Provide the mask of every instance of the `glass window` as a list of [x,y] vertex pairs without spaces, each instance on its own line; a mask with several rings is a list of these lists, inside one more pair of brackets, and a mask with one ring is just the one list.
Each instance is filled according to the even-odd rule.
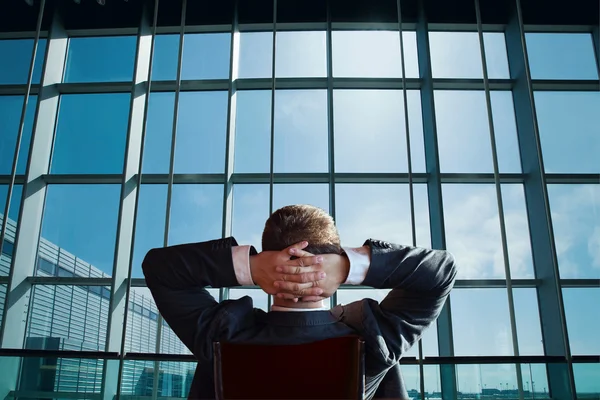
[[243,173],[260,172],[270,172],[271,125],[271,91],[240,91],[236,93],[237,99],[237,105],[235,127],[236,131],[235,136],[234,167],[234,171]]
[[484,32],[483,35],[484,48],[489,79],[509,79],[510,77],[508,63],[506,44],[505,36],[504,32]]
[[455,356],[504,356],[513,355],[512,339],[506,289],[454,289],[450,297],[452,312],[452,324]]
[[171,92],[154,92],[150,94],[147,117],[143,159],[143,173],[169,173],[173,123],[174,103],[175,94]]
[[202,34],[184,34],[184,43],[181,79],[185,80],[196,79],[229,79],[230,50],[231,33],[216,33],[206,34]]
[[600,394],[600,381],[597,376],[600,376],[600,363],[579,364],[573,364],[573,368],[576,392],[579,399],[592,399]]
[[277,32],[276,37],[276,66],[275,64],[276,77],[324,77],[327,75],[326,54],[326,33],[323,31],[304,31],[302,32]]
[[128,125],[130,94],[99,94],[65,95],[61,96],[51,167],[51,174],[122,174]]
[[[0,310],[4,310],[5,299],[6,297],[7,285],[5,284],[0,284]],[[4,318],[0,316],[0,328],[2,327],[3,319]]]
[[379,239],[399,244],[412,244],[412,237],[408,185],[392,184],[336,184],[336,221],[343,246],[360,246],[369,238]]
[[[48,275],[49,276],[53,276],[57,275],[56,266],[55,264],[49,261],[44,259],[45,258],[38,257],[38,264],[37,268],[38,272],[41,271]],[[45,274],[40,274],[43,275]]]
[[206,241],[222,238],[223,191],[223,185],[201,185],[179,184],[173,186],[170,223],[169,232],[169,245]]
[[270,78],[272,74],[273,46],[273,32],[240,32],[240,39],[239,62],[239,78]]
[[179,47],[179,35],[173,34],[169,34],[167,35],[156,35],[154,45],[154,53],[152,67],[152,80],[175,80],[177,75]]
[[154,390],[154,380],[158,379],[159,383],[158,390],[160,397],[172,398],[185,398],[189,392],[197,365],[197,363],[191,362],[163,361],[158,363],[158,368],[155,375],[155,361],[133,360],[126,360],[123,365],[121,385],[121,398],[136,397],[151,397]]
[[[274,172],[324,172],[328,171],[327,95],[325,90],[278,90],[275,97],[274,133],[275,137],[274,152]],[[299,151],[304,147],[305,151]]]
[[[493,123],[495,137],[499,171],[505,173],[522,173],[515,116],[513,99],[511,91],[491,91],[490,94]],[[487,128],[484,132],[490,132]]]
[[[0,96],[0,174],[10,175],[12,172],[12,165],[14,157],[15,148],[18,136],[20,120],[24,97],[22,96]],[[37,104],[37,96],[30,96],[27,106],[17,166],[17,174],[25,174],[28,157],[34,118]]]
[[535,288],[513,288],[513,297],[515,308],[515,315],[518,338],[519,352],[520,355],[544,355],[539,313],[537,294]]
[[142,262],[147,252],[152,248],[163,247],[164,241],[167,193],[167,185],[157,185],[143,184],[140,187],[136,220],[132,268],[132,278],[143,278],[143,273],[141,268]]
[[68,52],[64,80],[69,83],[84,82],[101,82],[132,81],[136,54],[137,36],[114,36],[112,37],[78,37],[69,39]]
[[441,388],[440,369],[440,365],[424,365],[423,367],[424,391],[426,395],[430,395],[432,400],[436,396],[441,399]]
[[254,308],[259,308],[266,312],[268,311],[268,296],[265,292],[260,289],[230,289],[229,294],[229,299],[239,299],[245,296],[249,296],[252,300]]
[[600,163],[598,163],[598,155],[600,151],[600,123],[598,123],[598,111],[600,107],[600,92],[535,92],[534,96],[545,170],[548,173],[600,173]]
[[571,352],[574,355],[593,355],[600,354],[600,342],[597,334],[600,330],[600,313],[595,305],[600,304],[600,288],[564,288],[562,291]]
[[460,265],[458,272],[458,279],[488,279],[495,278],[504,279],[505,275],[496,194],[494,185],[442,184],[444,218],[447,249],[454,254]]
[[262,233],[266,221],[269,216],[269,185],[263,184],[251,184],[245,185],[239,184],[234,186],[233,191],[232,233],[239,245],[252,245],[256,247],[257,251],[261,251]]
[[71,271],[77,271],[76,275],[83,277],[108,277],[112,273],[113,267],[116,232],[120,193],[121,185],[49,185],[47,190],[39,252],[54,263]]
[[[0,276],[8,276],[12,262],[13,255],[15,250],[14,245],[16,237],[16,233],[18,222],[22,191],[22,185],[14,185],[13,191],[6,228],[2,252],[0,254]],[[7,198],[8,196],[8,185],[0,185],[0,228],[3,221]]]
[[104,351],[106,342],[109,300],[98,296],[91,292],[89,287],[68,285],[35,285],[33,289],[25,342],[25,347],[32,349],[65,350],[73,350],[78,351],[85,350]]
[[522,385],[524,392],[524,398],[529,399],[548,399],[548,389],[549,387],[547,379],[547,369],[545,364],[521,364],[522,378]]
[[529,232],[529,227],[523,186],[519,184],[504,184],[501,186],[508,253],[511,275],[511,279],[532,279],[535,277],[533,267],[533,260],[531,250],[531,242]]
[[213,92],[184,92],[180,94],[177,127],[174,173],[223,173],[225,164],[225,144],[227,120],[227,110],[228,96],[227,92],[217,91]]
[[[11,61],[0,63],[0,84],[26,84],[28,80],[29,69],[33,50],[34,39],[11,39],[9,40],[0,40],[0,58]],[[38,45],[34,67],[32,83],[36,84],[40,83],[45,55],[47,39],[40,39]]]
[[308,204],[319,207],[328,212],[329,208],[329,185],[325,184],[275,184],[273,188],[273,209],[274,211],[286,205],[299,204]]
[[[457,392],[460,392],[457,398],[462,399],[485,398],[478,396],[482,394],[491,394],[490,398],[498,397],[511,398],[504,396],[504,393],[519,397],[518,396],[517,378],[515,365],[509,364],[474,364],[470,365],[456,365]],[[501,393],[500,396],[493,395]]]
[[[412,400],[415,396],[420,397],[420,374],[418,365],[402,365],[401,363],[400,367],[403,379],[406,386],[407,392]],[[413,348],[417,348],[416,344]]]
[[598,74],[591,33],[526,33],[525,36],[528,56],[532,79],[598,79]]
[[[402,77],[399,33],[395,31],[333,31],[332,39],[333,77],[375,77],[379,78]],[[410,78],[419,77],[417,55],[416,32],[403,32],[404,57],[406,76]]]
[[413,185],[413,190],[415,213],[416,244],[417,246],[431,248],[431,237],[429,213],[427,185]]
[[548,185],[548,192],[556,250],[561,278],[583,278],[596,279],[600,278],[600,185]]
[[[333,96],[334,108],[335,166],[336,172],[407,172],[408,168],[402,92],[393,90],[335,90]],[[423,133],[419,91],[408,91],[409,125],[414,172],[424,172],[425,168],[423,148]]]

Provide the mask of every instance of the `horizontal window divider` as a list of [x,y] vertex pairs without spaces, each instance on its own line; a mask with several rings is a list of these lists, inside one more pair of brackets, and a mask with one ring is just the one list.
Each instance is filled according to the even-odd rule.
[[[327,28],[327,21],[321,22],[286,22],[288,23],[281,22],[277,22],[277,32],[288,31],[325,31]],[[273,23],[260,23],[256,24],[239,24],[239,29],[240,33],[247,32],[272,32],[273,28]]]
[[[381,173],[383,174],[375,173],[335,173],[335,183],[368,183],[409,183],[409,173]],[[413,183],[426,183],[428,179],[428,173],[412,173],[412,179]]]
[[573,355],[571,358],[573,363],[600,363],[600,355]]
[[579,287],[583,288],[588,287],[600,288],[600,279],[561,279],[560,282],[562,288],[575,288]]
[[55,277],[33,276],[27,278],[27,282],[33,285],[62,285],[85,286],[110,286],[112,283],[112,278],[99,278],[77,277]]
[[121,174],[51,174],[43,175],[40,178],[47,184],[121,184],[123,179]]
[[229,83],[228,79],[211,79],[209,80],[182,80],[181,82],[180,91],[184,92],[187,91],[227,91]]
[[50,350],[28,349],[16,349],[0,348],[0,357],[50,357],[63,358],[86,359],[100,359],[115,360],[119,359],[119,352],[90,351],[86,350],[78,351],[80,350]]
[[464,364],[533,364],[556,363],[566,363],[566,358],[562,356],[460,356],[438,357],[424,357],[423,362],[425,364],[451,364],[455,365]]
[[526,33],[592,33],[594,26],[590,25],[558,25],[560,24],[554,25],[528,24],[524,24],[524,29]]
[[[72,399],[80,399],[99,400],[103,399],[102,393],[77,392],[51,391],[53,392],[45,391],[19,390],[15,391],[11,390],[6,397],[6,399],[36,399],[49,398]],[[140,396],[133,396],[136,400],[140,400]],[[148,400],[150,400],[152,396],[148,396]]]
[[600,86],[600,80],[540,80],[532,79],[532,85],[533,91],[597,91]]
[[[0,85],[0,96],[19,95],[25,95],[27,90],[27,85],[25,84],[19,85],[21,84],[12,84],[8,85]],[[30,94],[31,96],[39,94],[40,88],[40,84],[32,84],[31,87]]]
[[79,37],[102,36],[130,36],[137,35],[138,31],[138,27],[120,27],[122,28],[86,29],[67,29],[66,32],[68,37]]
[[[440,173],[441,183],[480,183],[484,184],[495,183],[494,177],[494,173]],[[501,183],[523,183],[527,175],[518,173],[500,173],[499,176]]]
[[[360,78],[338,77],[333,77],[333,89],[344,89],[367,90],[371,89],[378,90],[402,90],[403,86],[403,80],[401,77],[379,78]],[[405,79],[406,90],[417,90],[421,88],[422,84],[420,78],[412,78],[410,77]]]
[[[12,32],[8,31],[9,32],[0,32],[0,40],[9,39],[35,39],[36,31],[16,31]],[[48,37],[48,31],[41,30],[40,33],[40,39]]]
[[[468,24],[470,23],[428,23],[427,28],[429,32],[442,32],[446,31],[461,32],[470,32],[477,33],[478,29],[476,23]],[[484,23],[482,26],[482,32],[504,32],[506,26],[503,24],[488,24]],[[403,26],[405,25],[403,22]]]
[[[484,82],[482,78],[468,79],[440,78],[433,78],[432,81],[434,90],[485,90]],[[513,86],[513,82],[509,79],[489,79],[489,86],[490,90],[511,90]]]
[[547,184],[582,184],[580,183],[596,184],[600,183],[600,173],[594,174],[595,173],[585,174],[568,174],[550,173],[546,173],[545,176]]
[[[224,178],[224,174],[173,174],[173,183],[176,184],[223,184]],[[141,181],[142,184],[167,184],[169,178],[168,174],[142,174]]]
[[[454,286],[456,288],[506,288],[506,279],[501,279],[457,279]],[[534,288],[541,284],[541,280],[533,279],[512,279],[511,282],[513,287],[530,288]]]
[[132,84],[131,80],[126,82],[90,82],[64,83],[56,84],[58,90],[61,95],[74,94],[89,94],[112,93],[131,93],[132,88]]
[[192,354],[176,354],[154,353],[146,353],[126,352],[123,358],[125,361],[130,360],[135,360],[158,361],[178,361],[197,362],[196,357]]

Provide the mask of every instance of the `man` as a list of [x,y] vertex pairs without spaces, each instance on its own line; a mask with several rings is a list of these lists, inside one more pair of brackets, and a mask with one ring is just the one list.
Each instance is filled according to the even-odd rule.
[[[454,283],[456,268],[452,256],[447,251],[418,248],[368,239],[361,248],[342,248],[337,230],[331,217],[321,209],[306,205],[291,205],[277,210],[267,219],[262,238],[263,252],[259,253],[251,246],[239,246],[233,238],[154,249],[147,254],[142,264],[147,284],[163,317],[199,361],[189,398],[215,398],[212,344],[216,341],[253,343],[296,344],[349,335],[360,335],[366,343],[365,368],[365,382],[366,398],[408,398],[402,379],[398,362],[437,317]],[[250,297],[217,303],[204,287],[226,287],[257,284],[267,293],[276,295],[269,313],[254,308]],[[323,303],[342,283],[394,289],[379,303],[371,299],[364,299],[328,310]]]

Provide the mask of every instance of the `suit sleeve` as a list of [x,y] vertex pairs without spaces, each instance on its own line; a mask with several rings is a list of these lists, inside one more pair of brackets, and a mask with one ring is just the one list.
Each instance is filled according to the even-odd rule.
[[402,356],[421,336],[424,330],[436,320],[454,284],[457,270],[453,256],[447,251],[396,245],[374,240],[369,240],[364,244],[369,246],[371,253],[371,263],[363,285],[379,289],[392,288],[391,292],[379,303],[371,299],[364,299],[345,306],[343,314],[347,323],[354,326],[365,333],[367,344],[378,347],[386,364],[391,365],[399,361]]
[[185,345],[200,359],[208,357],[212,354],[212,342],[229,325],[226,320],[228,316],[223,303],[218,303],[204,287],[209,286],[214,288],[238,286],[232,258],[232,246],[238,246],[234,238],[227,238],[218,240],[153,249],[148,252],[142,264],[147,285],[155,300],[157,307],[165,320]]

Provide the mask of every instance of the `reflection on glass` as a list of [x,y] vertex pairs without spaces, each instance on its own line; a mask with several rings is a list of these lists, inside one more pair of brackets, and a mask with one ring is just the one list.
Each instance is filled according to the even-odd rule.
[[228,97],[227,92],[221,91],[209,92],[184,92],[180,94],[179,103],[175,157],[175,173],[223,173],[225,160],[225,145],[227,118],[227,103]]
[[171,34],[167,35],[155,35],[154,52],[152,67],[152,80],[175,80],[177,75],[179,44],[179,35]]
[[167,185],[158,185],[142,184],[140,188],[136,220],[134,244],[132,267],[132,272],[131,276],[134,278],[142,278],[143,276],[141,265],[146,254],[151,248],[163,247],[164,241],[164,231],[166,210],[167,192]]
[[573,368],[576,392],[579,399],[594,399],[600,397],[600,381],[597,376],[600,376],[600,363],[587,363],[585,364],[573,364]]
[[111,37],[78,37],[69,39],[68,52],[64,80],[69,83],[86,82],[102,82],[131,81],[133,76],[137,36],[113,36]]
[[35,285],[33,289],[25,340],[25,348],[32,349],[59,350],[92,351],[104,351],[106,342],[108,314],[110,297],[110,287],[96,286],[49,285]]
[[408,185],[394,184],[337,184],[335,188],[336,192],[336,222],[343,245],[353,247],[361,246],[367,238],[373,238],[399,244],[412,244],[412,237]]
[[535,277],[533,267],[533,260],[531,250],[531,242],[529,234],[529,227],[526,208],[524,189],[521,184],[505,184],[501,186],[503,206],[509,261],[511,274],[511,278],[516,279],[531,279]]
[[173,186],[171,209],[171,215],[169,231],[169,245],[198,242],[206,241],[221,238],[222,234],[223,189],[222,185],[212,185],[206,184],[202,185],[178,184]]
[[[0,84],[26,84],[28,80],[29,69],[33,50],[34,39],[11,39],[7,40],[0,40],[0,59],[11,61],[0,63]],[[47,39],[40,39],[38,45],[34,67],[32,82],[34,84],[40,83],[47,42]]]
[[490,356],[513,355],[512,343],[507,294],[505,289],[454,289],[450,297],[452,312],[452,322],[455,356]]
[[329,186],[326,184],[275,184],[273,190],[273,209],[274,211],[284,206],[295,204],[309,204],[321,208],[327,212],[329,212]]
[[[14,185],[12,195],[4,239],[3,240],[2,251],[0,254],[0,276],[8,276],[16,248],[14,244],[16,236],[16,232],[18,224],[18,216],[20,208],[22,189],[22,185]],[[6,204],[8,197],[8,185],[0,185],[0,228],[2,225]],[[4,309],[0,306],[0,312]]]
[[600,185],[579,185],[575,184],[565,185],[548,185],[548,192],[556,250],[561,278],[585,278],[596,279],[600,278]]
[[447,248],[456,258],[461,266],[458,272],[458,279],[472,279],[505,278],[505,273],[495,188],[494,185],[442,184],[445,230]]
[[257,251],[261,252],[262,232],[266,221],[269,216],[269,186],[264,184],[243,185],[239,184],[234,186],[233,191],[232,233],[239,245],[252,245],[256,247]]
[[[333,76],[340,77],[366,77],[381,78],[402,77],[399,33],[395,31],[333,31],[332,39]],[[416,32],[403,32],[404,57],[406,76],[410,78],[419,77],[417,55]]]
[[457,399],[472,399],[474,394],[498,393],[500,398],[510,395],[516,395],[518,399],[517,377],[515,365],[509,364],[475,364],[471,365],[456,365],[457,392],[459,392]]
[[535,288],[513,288],[513,298],[515,306],[515,314],[519,351],[519,355],[543,355],[544,353],[541,330],[537,294]]
[[239,70],[238,72],[239,78],[269,78],[272,76],[273,42],[273,32],[240,32],[240,39],[239,62]]
[[591,33],[526,33],[525,35],[528,57],[532,79],[598,79],[598,75]]
[[240,91],[236,93],[237,99],[237,105],[235,127],[234,171],[242,173],[259,172],[270,172],[271,122],[271,91]]
[[327,95],[325,90],[278,90],[275,96],[274,126],[275,130],[274,165],[275,172],[324,172],[328,171]]
[[[10,175],[12,172],[12,165],[14,158],[15,148],[18,136],[20,120],[24,97],[22,96],[0,96],[0,128],[0,174]],[[17,174],[25,174],[28,157],[34,118],[37,104],[37,96],[30,96],[28,102],[19,152],[17,167]]]
[[169,173],[170,158],[173,124],[174,102],[175,95],[171,92],[154,92],[150,94],[147,117],[142,170],[143,173]]
[[128,125],[130,96],[127,92],[121,94],[90,94],[62,95],[61,98],[51,166],[51,173],[60,174],[122,174]]
[[[49,185],[47,191],[39,250],[39,256],[58,267],[54,271],[59,276],[63,272],[68,276],[91,277],[108,277],[112,273],[120,193],[120,185]],[[38,264],[38,272],[43,266]]]
[[277,32],[276,39],[276,59],[275,67],[276,77],[323,77],[327,75],[326,58],[326,33],[321,31],[287,32]]
[[259,308],[266,312],[268,311],[268,296],[265,292],[260,289],[230,289],[229,294],[229,299],[239,299],[245,296],[249,296],[252,300],[254,308]]
[[158,380],[157,392],[154,394],[159,398],[186,398],[190,390],[197,364],[193,362],[160,361],[128,360],[124,362],[122,375],[121,398],[132,396],[136,398],[152,397],[154,392],[154,380]]
[[[334,109],[335,159],[335,172],[407,172],[408,168],[402,92],[393,90],[336,90],[333,95]],[[423,142],[420,102],[418,91],[408,91],[409,124],[414,173],[424,171]]]
[[525,399],[549,399],[547,374],[546,365],[542,364],[521,364],[522,384]]
[[600,152],[600,125],[598,118],[598,111],[600,107],[600,92],[544,92],[534,92],[535,103],[545,170],[548,173],[600,173],[600,164],[597,157]]
[[231,33],[213,33],[207,34],[203,33],[201,34],[184,34],[184,43],[181,78],[184,80],[196,79],[229,79],[230,50]]
[[600,332],[600,314],[597,309],[596,305],[600,304],[600,288],[595,287],[591,288],[565,288],[562,290],[565,313],[571,352],[574,355],[591,355],[600,354],[600,344],[597,333]]

